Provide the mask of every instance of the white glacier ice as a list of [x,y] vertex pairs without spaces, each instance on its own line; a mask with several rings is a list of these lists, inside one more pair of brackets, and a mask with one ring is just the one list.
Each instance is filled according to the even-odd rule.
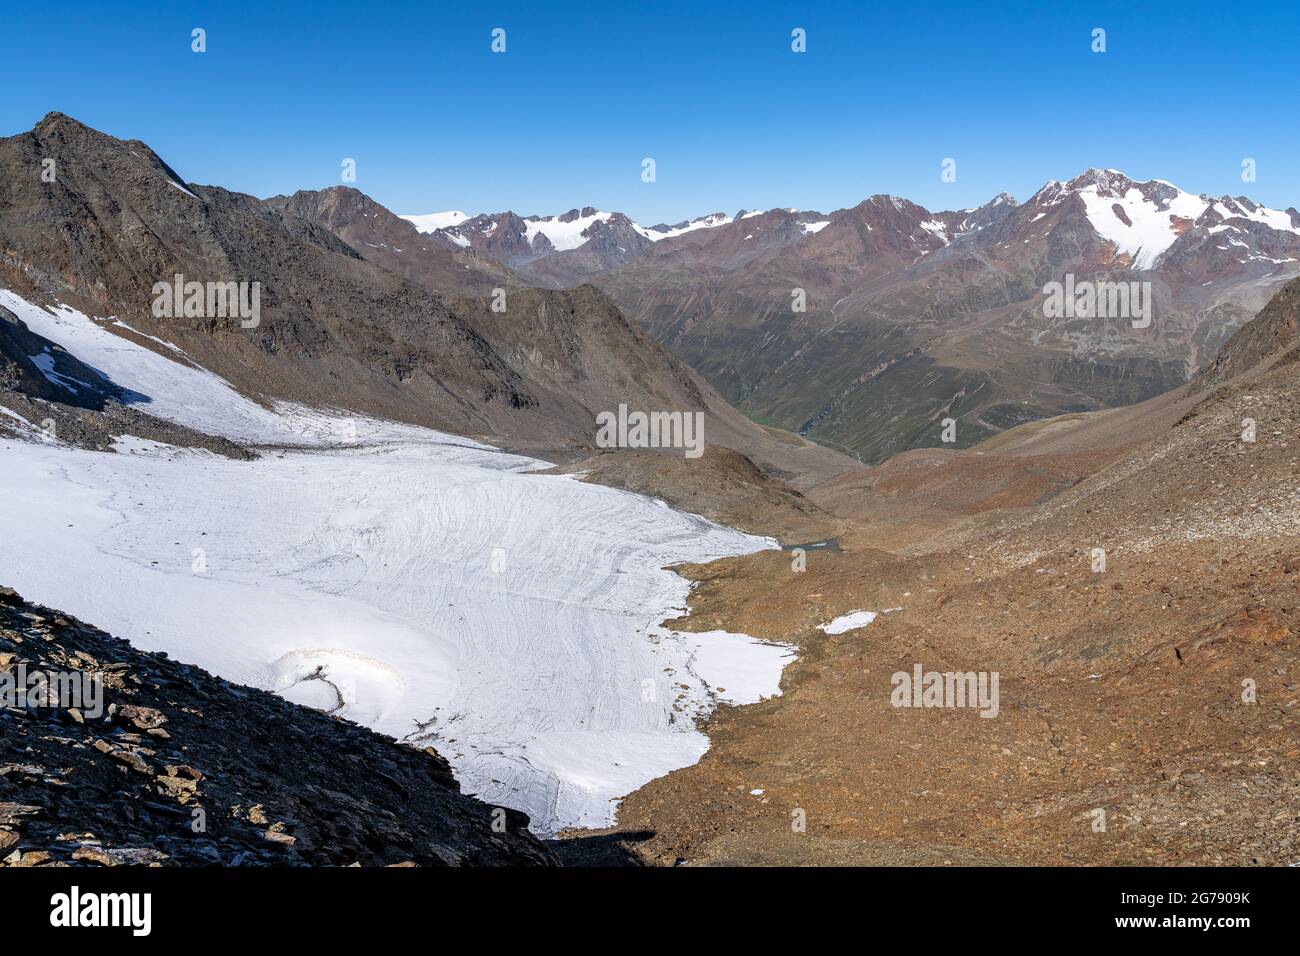
[[142,410],[243,442],[288,446],[247,463],[128,437],[117,444],[121,454],[95,453],[47,442],[0,439],[0,580],[30,599],[64,610],[134,643],[308,705],[331,709],[397,738],[434,746],[451,762],[467,793],[528,812],[538,833],[610,824],[619,798],[651,779],[697,761],[709,744],[695,723],[720,700],[746,703],[774,694],[791,648],[723,632],[678,635],[658,623],[687,603],[689,584],[665,567],[776,547],[774,542],[724,528],[634,494],[536,472],[547,464],[430,430],[290,406],[261,407],[208,371],[170,359],[108,331],[114,320],[92,320],[64,306],[48,312],[0,289],[0,303],[118,384],[150,397]]

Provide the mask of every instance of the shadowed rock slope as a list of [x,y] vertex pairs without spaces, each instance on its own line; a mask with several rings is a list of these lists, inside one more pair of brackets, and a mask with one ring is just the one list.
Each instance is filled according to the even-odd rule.
[[1300,279],[1284,287],[1253,320],[1236,332],[1224,345],[1214,360],[1192,380],[1191,389],[1197,392],[1210,388],[1263,364],[1274,356],[1291,348],[1300,334],[1298,315],[1300,311]]

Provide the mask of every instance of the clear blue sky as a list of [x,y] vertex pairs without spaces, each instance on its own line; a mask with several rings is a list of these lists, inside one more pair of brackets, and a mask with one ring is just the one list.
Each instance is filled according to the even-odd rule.
[[[0,43],[0,135],[23,131],[55,109],[116,136],[143,139],[188,179],[264,196],[338,184],[343,157],[358,161],[357,186],[400,214],[439,211],[550,213],[585,204],[624,211],[647,224],[721,211],[786,206],[830,211],[882,191],[902,195],[935,210],[976,205],[1005,189],[1023,200],[1049,178],[1068,178],[1090,165],[1119,168],[1136,178],[1165,178],[1193,192],[1244,194],[1274,207],[1300,206],[1300,14],[1297,3],[1004,3],[997,11],[972,3],[587,2],[360,2],[43,2],[5,5]],[[791,53],[790,30],[806,28],[808,53]],[[192,54],[190,30],[206,28],[208,52]],[[492,28],[507,29],[507,53],[490,52]],[[1107,53],[1090,52],[1092,28],[1107,29]],[[1242,158],[1257,160],[1258,182],[1240,182]],[[939,181],[944,157],[957,159],[957,182]],[[657,183],[641,182],[641,160],[657,161]]]

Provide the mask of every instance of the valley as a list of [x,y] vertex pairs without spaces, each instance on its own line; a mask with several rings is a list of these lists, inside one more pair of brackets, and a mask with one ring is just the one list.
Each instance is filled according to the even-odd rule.
[[[782,697],[715,715],[707,728],[714,745],[699,764],[655,781],[623,801],[624,844],[652,862],[709,865],[1005,866],[1009,865],[1280,866],[1299,860],[1300,690],[1294,665],[1300,622],[1300,422],[1295,395],[1300,340],[1290,333],[1299,283],[1294,283],[1224,350],[1249,357],[1250,370],[1229,382],[1181,389],[1138,406],[1020,426],[969,451],[909,451],[878,468],[810,489],[812,502],[851,521],[836,551],[809,551],[803,572],[784,553],[762,552],[692,567],[691,613],[671,627],[726,627],[796,646],[800,655],[783,674]],[[1000,676],[1000,714],[983,720],[979,710],[893,707],[891,675],[917,668]],[[861,606],[890,612],[840,634],[823,624]],[[1268,424],[1243,434],[1242,419]]]

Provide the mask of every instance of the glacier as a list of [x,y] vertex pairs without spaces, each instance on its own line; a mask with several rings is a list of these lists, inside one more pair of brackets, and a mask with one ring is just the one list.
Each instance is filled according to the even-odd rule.
[[262,449],[256,461],[234,461],[206,452],[124,437],[116,454],[85,451],[50,441],[0,439],[0,582],[152,651],[161,651],[229,679],[334,712],[416,746],[432,746],[448,759],[467,794],[528,813],[537,834],[612,824],[620,798],[650,780],[698,761],[709,745],[698,724],[720,702],[744,704],[775,695],[792,648],[729,632],[677,633],[659,623],[686,608],[690,585],[668,566],[775,548],[777,542],[732,530],[632,493],[539,472],[549,464],[432,430],[284,403],[263,407],[192,362],[174,360],[109,331],[116,319],[93,320],[66,306],[44,309],[0,289],[0,301],[33,328],[125,387],[150,397],[145,411]]

